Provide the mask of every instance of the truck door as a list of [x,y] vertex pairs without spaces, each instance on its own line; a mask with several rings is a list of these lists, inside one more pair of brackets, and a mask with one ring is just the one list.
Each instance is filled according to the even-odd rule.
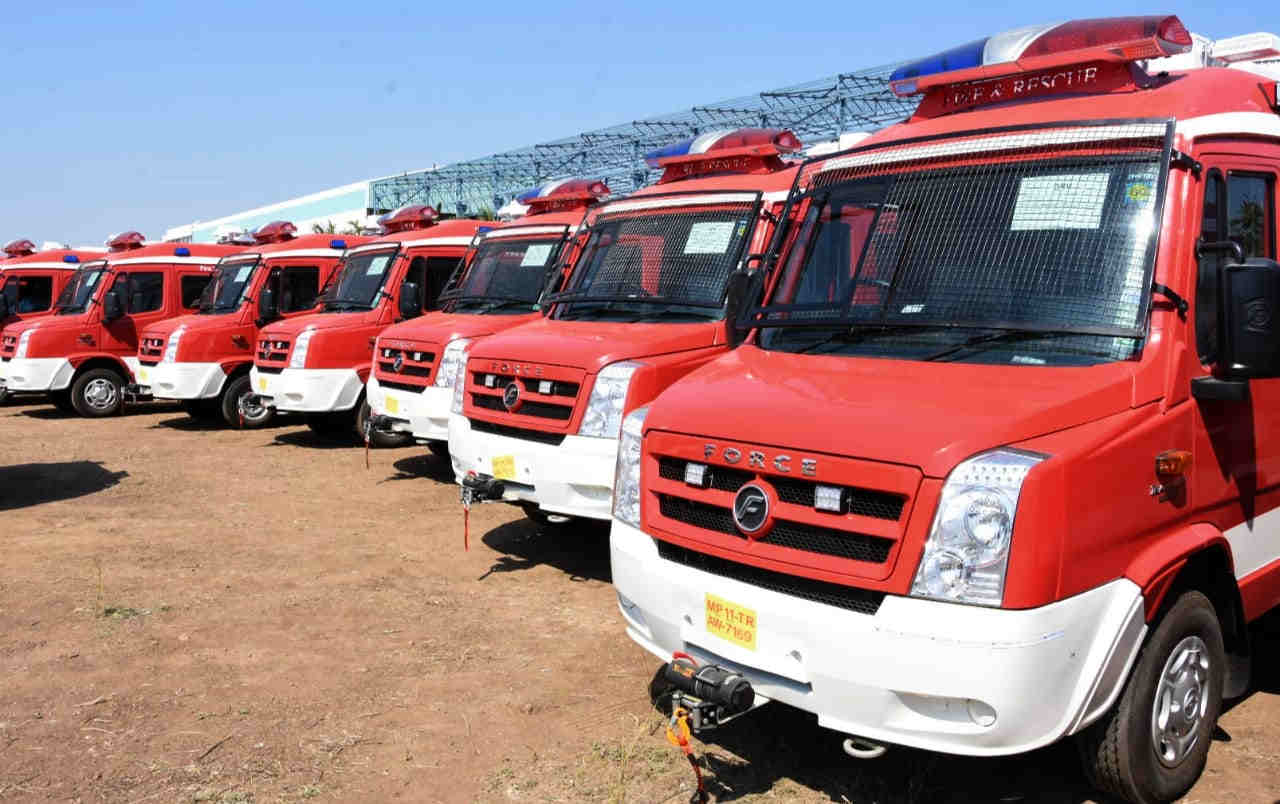
[[[1280,378],[1250,380],[1249,399],[1243,402],[1196,401],[1199,426],[1194,454],[1196,507],[1212,507],[1214,519],[1225,529],[1233,552],[1237,577],[1243,577],[1280,556],[1280,464]],[[1276,188],[1280,165],[1280,148],[1250,145],[1251,154],[1211,152],[1200,156],[1205,167],[1199,238],[1204,242],[1232,241],[1240,246],[1245,257],[1276,258]],[[1219,338],[1217,304],[1220,271],[1229,259],[1224,253],[1204,253],[1198,260],[1192,325],[1196,350],[1206,375],[1216,359]]]
[[439,296],[448,280],[462,258],[458,256],[450,257],[430,257],[415,255],[411,259],[404,281],[414,283],[418,288],[418,309],[423,312],[433,311],[439,308]]
[[138,344],[138,334],[149,325],[174,314],[167,311],[165,303],[167,284],[172,281],[172,274],[163,270],[141,268],[136,270],[120,271],[115,275],[110,289],[118,293],[124,305],[125,315],[103,326],[103,351],[124,355],[136,354]]

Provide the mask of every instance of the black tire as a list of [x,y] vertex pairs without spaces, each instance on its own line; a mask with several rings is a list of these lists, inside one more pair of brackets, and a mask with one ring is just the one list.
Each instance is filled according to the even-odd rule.
[[[1204,768],[1221,705],[1226,661],[1220,622],[1212,603],[1200,591],[1187,591],[1176,600],[1149,635],[1116,706],[1080,734],[1077,742],[1086,776],[1096,788],[1136,804],[1170,802],[1183,796],[1199,778]],[[1187,667],[1203,666],[1203,681],[1186,687],[1186,691],[1171,695],[1172,699],[1193,700],[1193,704],[1182,709],[1201,712],[1198,722],[1186,729],[1188,747],[1183,751],[1169,749],[1170,762],[1160,758],[1161,745],[1168,747],[1173,744],[1157,742],[1155,701],[1168,664],[1176,655],[1185,657],[1188,646],[1196,652],[1188,655],[1204,660],[1188,662]]]
[[[413,442],[412,434],[406,433],[388,433],[377,431],[371,431],[369,440],[372,447],[385,448],[395,448],[407,446]],[[357,407],[357,413],[355,421],[355,435],[363,443],[368,420],[371,415],[371,408],[363,397]]]
[[0,406],[3,406],[7,404],[11,396],[6,387],[0,387]]
[[49,398],[54,407],[60,411],[71,414],[77,413],[72,403],[71,398],[71,393],[69,389],[49,392]]
[[447,441],[433,441],[427,441],[427,449],[434,455],[443,458],[448,458],[450,454]]
[[243,374],[228,380],[220,397],[219,411],[222,419],[228,426],[238,429],[253,429],[263,427],[274,418],[274,408],[263,405],[249,406],[241,416],[241,400],[254,394],[249,374]]
[[73,382],[70,389],[70,402],[75,412],[82,416],[90,418],[102,418],[119,414],[124,406],[123,394],[124,384],[124,377],[116,371],[106,368],[96,368],[83,372]]
[[219,416],[219,407],[216,400],[202,399],[182,400],[180,404],[182,408],[192,419],[203,422],[215,421]]

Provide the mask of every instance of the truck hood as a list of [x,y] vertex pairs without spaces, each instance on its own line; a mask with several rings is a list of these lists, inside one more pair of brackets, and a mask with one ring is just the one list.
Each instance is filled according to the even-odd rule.
[[458,338],[479,338],[539,320],[542,314],[536,313],[517,315],[483,315],[434,312],[413,320],[394,325],[384,330],[380,337],[384,340],[396,340],[440,347]]
[[167,339],[170,334],[180,326],[185,326],[188,332],[195,332],[205,330],[227,328],[239,323],[240,317],[235,313],[221,315],[204,315],[188,314],[157,322],[149,326],[141,332],[139,337]]
[[8,325],[3,328],[3,335],[20,336],[23,331],[37,328],[43,331],[62,331],[67,330],[82,331],[86,324],[85,313],[66,316],[50,315],[28,320],[19,321]]
[[1131,408],[1136,364],[1127,362],[1088,367],[1056,367],[927,363],[880,359],[799,355],[743,346],[693,373],[666,390],[653,405],[646,428],[756,445],[846,456],[918,467],[928,476],[944,477],[956,464],[975,453],[1090,422]]
[[630,323],[587,321],[563,321],[542,319],[485,339],[472,347],[469,356],[475,358],[526,361],[584,369],[592,375],[608,364],[622,360],[643,358],[714,346],[723,330],[723,322],[668,323]]
[[329,330],[347,328],[355,328],[369,325],[368,311],[339,313],[312,313],[272,323],[261,330],[260,336],[264,338],[291,338],[307,328],[318,330]]

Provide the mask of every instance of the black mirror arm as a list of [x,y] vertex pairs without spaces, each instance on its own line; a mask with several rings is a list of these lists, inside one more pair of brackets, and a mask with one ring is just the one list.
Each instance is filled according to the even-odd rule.
[[1197,258],[1201,258],[1207,253],[1231,252],[1232,255],[1237,263],[1243,263],[1245,260],[1243,250],[1239,243],[1230,240],[1222,241],[1206,242],[1201,238],[1197,240],[1195,251]]
[[1163,296],[1173,303],[1180,317],[1184,320],[1189,310],[1189,304],[1187,300],[1171,288],[1158,282],[1152,282],[1152,291]]

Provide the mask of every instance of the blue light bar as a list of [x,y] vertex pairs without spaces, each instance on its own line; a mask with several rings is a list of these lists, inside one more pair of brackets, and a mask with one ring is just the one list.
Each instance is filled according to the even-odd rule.
[[986,45],[990,38],[988,37],[952,48],[898,68],[890,76],[890,81],[900,81],[911,78],[948,72],[980,66],[984,63],[984,53]]
[[78,263],[80,260],[78,256],[72,254],[68,254],[63,257],[63,262],[68,263]]
[[653,168],[661,167],[659,160],[670,157],[687,155],[698,138],[694,137],[689,139],[673,143],[645,154],[644,158],[647,165]]
[[190,249],[186,247],[176,247],[174,251],[175,256],[184,257],[190,256]]
[[335,239],[330,242],[330,248],[335,249],[346,249],[347,245],[346,241],[341,239]]

